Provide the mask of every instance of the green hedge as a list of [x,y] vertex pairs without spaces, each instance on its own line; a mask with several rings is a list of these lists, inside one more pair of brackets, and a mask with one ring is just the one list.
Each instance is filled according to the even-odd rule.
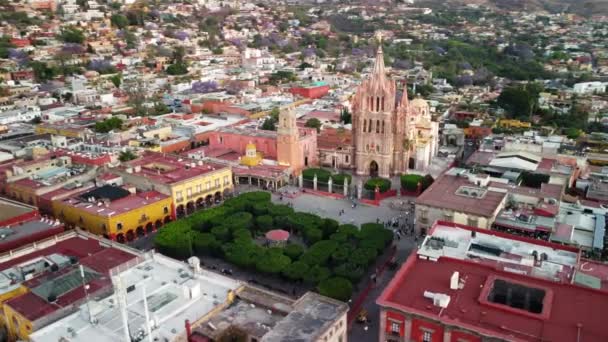
[[336,174],[332,174],[329,170],[318,168],[309,168],[304,170],[303,170],[302,174],[304,179],[311,181],[314,181],[314,176],[316,173],[318,182],[327,183],[331,176],[333,184],[343,185],[345,179],[347,179],[350,185],[352,181],[352,176],[348,174],[342,173]]
[[322,182],[328,182],[329,179],[331,175],[331,172],[327,170],[319,168],[310,168],[303,170],[302,174],[304,179],[312,181],[314,178],[315,173],[317,176],[317,181]]
[[364,184],[364,188],[371,191],[375,191],[376,187],[378,187],[380,192],[382,193],[387,191],[390,190],[391,186],[391,181],[387,179],[381,178],[371,178]]
[[[169,223],[159,231],[155,238],[156,248],[164,254],[181,259],[187,258],[194,253],[222,258],[239,267],[267,274],[278,275],[289,281],[302,281],[308,284],[318,286],[319,292],[345,301],[350,294],[349,287],[360,280],[379,254],[385,249],[392,239],[392,232],[379,224],[371,223],[362,225],[360,230],[356,225],[341,225],[336,220],[320,217],[311,213],[295,212],[289,207],[272,203],[268,192],[252,192],[243,194],[226,201],[223,205],[195,213],[188,217]],[[254,237],[264,235],[269,229],[288,229],[292,235],[301,236],[307,245],[289,243],[283,248],[274,247],[270,248],[256,244]]]
[[421,191],[426,190],[434,181],[433,177],[429,173],[425,176],[414,174],[409,174],[405,175],[400,176],[401,187],[406,190],[414,192],[418,190],[418,183],[422,184],[421,185]]

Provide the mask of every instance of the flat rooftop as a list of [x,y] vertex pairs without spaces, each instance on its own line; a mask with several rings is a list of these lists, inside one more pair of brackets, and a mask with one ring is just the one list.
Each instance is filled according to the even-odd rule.
[[5,221],[33,212],[37,210],[35,207],[30,206],[14,201],[10,200],[0,197],[0,224]]
[[224,332],[228,328],[235,325],[252,337],[259,339],[269,331],[293,309],[294,300],[260,289],[248,286],[245,286],[237,291],[236,299],[225,308],[202,323],[194,330],[194,334],[217,340]]
[[[464,329],[471,329],[484,335],[510,341],[576,341],[599,342],[608,340],[608,331],[603,315],[608,309],[608,297],[606,293],[592,289],[569,284],[562,284],[498,269],[491,265],[476,262],[472,260],[460,260],[444,256],[435,261],[422,259],[417,254],[412,254],[387,287],[376,302],[383,307],[412,313]],[[503,286],[539,293],[540,314],[508,304],[497,303],[493,297],[493,292]],[[425,291],[450,296],[450,301],[446,308],[433,305],[433,300],[424,297]],[[455,290],[450,289],[450,280],[455,271],[459,272],[460,288]]]
[[[465,260],[487,265],[499,270],[565,283],[571,283],[577,266],[579,254],[576,248],[568,247],[557,244],[523,238],[494,231],[478,229],[447,222],[437,221],[423,242],[417,253],[420,258],[436,260],[443,256],[459,260]],[[534,252],[538,255],[535,263]],[[544,259],[542,263],[537,259]]]
[[85,296],[78,266],[82,265],[85,270],[89,293],[98,293],[111,288],[108,275],[110,269],[136,258],[136,254],[124,248],[116,248],[91,235],[72,231],[37,242],[35,246],[29,245],[0,256],[0,293],[6,293],[20,286],[28,288],[31,292],[12,298],[5,303],[31,321],[39,319],[60,309],[67,307],[80,300]]
[[312,292],[308,292],[295,303],[294,308],[287,316],[276,324],[273,329],[266,334],[260,341],[263,342],[306,341],[314,341],[320,338],[329,328],[332,324],[347,312],[349,308],[347,304],[339,301],[328,298]]
[[[130,193],[127,195],[108,202],[103,203],[102,198],[98,198],[91,196],[94,200],[90,201],[82,197],[87,194],[78,195],[71,198],[63,199],[62,202],[67,205],[86,211],[93,215],[111,217],[109,216],[119,215],[132,210],[146,206],[170,197],[155,191],[147,191],[134,194]],[[103,186],[106,187],[113,187],[111,186]]]
[[454,175],[445,174],[438,179],[416,199],[416,205],[425,205],[436,208],[443,208],[452,210],[485,217],[489,217],[493,215],[501,205],[507,195],[505,192],[499,192],[477,186],[472,183],[465,177]]
[[139,158],[126,163],[120,168],[130,174],[143,176],[157,182],[165,184],[171,184],[190,179],[225,168],[225,166],[215,163],[198,161],[178,156],[152,152],[148,151]]
[[[145,323],[144,288],[146,296],[149,315],[154,321],[152,336],[154,340],[165,341],[172,341],[185,331],[185,320],[195,321],[206,315],[227,300],[229,291],[233,291],[240,286],[239,282],[215,273],[204,271],[195,274],[188,265],[159,254],[145,254],[145,260],[125,270],[118,275],[126,292],[126,303],[129,329],[134,336],[145,334]],[[104,298],[90,301],[91,311],[98,324],[90,324],[88,320],[88,307],[83,304],[78,312],[64,318],[30,335],[30,341],[58,341],[64,336],[70,336],[70,341],[105,342],[124,341],[124,328],[116,294]]]

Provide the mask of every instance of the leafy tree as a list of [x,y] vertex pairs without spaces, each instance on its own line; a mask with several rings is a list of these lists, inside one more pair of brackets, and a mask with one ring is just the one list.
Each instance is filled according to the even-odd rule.
[[305,126],[311,128],[316,128],[317,132],[320,132],[320,130],[322,126],[322,124],[320,120],[316,118],[311,118],[306,121]]
[[135,155],[131,150],[128,150],[120,152],[118,159],[122,162],[124,162],[136,159],[137,157],[136,153]]
[[168,66],[166,70],[167,74],[172,75],[183,75],[188,73],[188,69],[185,63],[176,63]]
[[350,262],[346,262],[338,265],[334,269],[334,273],[336,276],[343,277],[348,279],[354,283],[358,283],[365,273],[364,267],[358,264]]
[[29,64],[33,71],[35,76],[36,80],[40,82],[44,82],[52,79],[59,75],[59,69],[50,66],[44,62],[34,61]]
[[116,88],[120,88],[120,86],[122,82],[122,75],[120,74],[115,74],[110,77],[110,81],[113,83]]
[[123,29],[129,25],[129,21],[127,17],[121,14],[113,14],[110,19],[111,21],[112,26],[116,27],[119,29]]
[[268,215],[261,215],[263,216],[258,216],[256,219],[256,225],[259,230],[264,232],[269,231],[273,229],[273,220],[272,216]]
[[107,133],[113,130],[122,128],[123,121],[119,118],[117,117],[113,117],[99,122],[96,122],[95,125],[94,130],[99,133]]
[[352,121],[352,116],[348,109],[345,108],[341,111],[340,116],[340,121],[344,124],[350,124]]
[[347,279],[340,277],[332,277],[324,280],[320,282],[318,286],[318,290],[320,294],[328,297],[343,301],[348,301],[352,295],[353,290],[352,283]]
[[230,230],[227,226],[223,225],[218,226],[214,227],[211,230],[211,234],[213,234],[218,241],[225,242],[229,241],[230,236],[231,236]]
[[221,244],[216,238],[214,234],[207,233],[203,233],[193,232],[193,246],[195,251],[200,254],[211,255],[218,255],[221,250]]
[[302,280],[309,273],[310,267],[305,263],[301,261],[296,261],[286,266],[281,273],[288,279],[293,280]]
[[409,191],[416,191],[418,188],[418,183],[422,186],[424,178],[423,176],[414,174],[407,174],[405,175],[401,175],[400,179],[401,181],[401,187]]
[[262,124],[261,129],[264,130],[276,131],[276,125],[278,122],[280,111],[278,107],[274,107],[271,111],[269,115]]
[[330,277],[331,277],[331,271],[329,268],[318,265],[315,265],[310,267],[307,273],[305,274],[303,279],[307,282],[312,284],[316,284]]
[[252,243],[230,243],[224,246],[224,253],[228,261],[238,266],[243,267],[249,268],[255,265],[256,261],[263,252],[262,248]]
[[497,99],[497,104],[507,112],[511,118],[523,119],[529,121],[530,118],[534,113],[538,105],[539,94],[542,90],[542,87],[532,84],[527,84],[529,85],[506,87],[501,93]]
[[298,244],[291,243],[284,247],[284,254],[291,258],[293,260],[295,260],[299,258],[304,252],[304,247]]
[[354,250],[352,254],[350,260],[354,263],[366,267],[376,258],[377,254],[376,249],[362,247]]
[[67,43],[70,43],[81,44],[84,42],[85,38],[84,32],[80,30],[73,26],[68,26],[62,30],[58,38],[63,41]]
[[328,240],[324,240],[315,243],[303,254],[300,260],[310,265],[326,265],[331,256],[338,247],[338,243],[335,241]]
[[260,256],[256,263],[256,269],[260,272],[272,274],[278,274],[290,264],[291,260],[288,256],[284,255],[282,249],[278,248],[269,248]]
[[271,74],[269,78],[269,83],[275,85],[288,82],[293,82],[297,80],[296,76],[293,72],[289,71],[283,71],[279,70]]

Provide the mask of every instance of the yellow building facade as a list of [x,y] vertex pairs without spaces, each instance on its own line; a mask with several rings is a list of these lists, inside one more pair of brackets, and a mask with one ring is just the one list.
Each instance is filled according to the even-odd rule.
[[174,201],[174,206],[178,215],[184,209],[184,213],[193,211],[197,208],[207,205],[211,205],[215,201],[223,199],[224,194],[233,190],[232,177],[232,171],[228,166],[223,168],[188,179],[181,182],[175,183],[169,185],[171,195]]
[[[0,327],[5,329],[9,336],[9,340],[15,340],[19,338],[25,338],[31,331],[31,322],[12,310],[9,306],[5,305],[6,301],[26,293],[30,291],[26,287],[22,286],[17,287],[0,295],[0,303],[1,307],[0,314]],[[30,328],[29,332],[27,329],[28,325]]]
[[507,128],[531,128],[531,123],[513,119],[501,119],[498,124],[500,127]]
[[219,200],[223,199],[224,195],[233,191],[232,171],[229,166],[183,158],[178,156],[146,151],[140,158],[124,163],[122,167],[114,171],[122,177],[126,183],[131,184],[140,190],[154,190],[171,197],[174,217],[183,215],[202,207],[208,206]]
[[159,228],[164,224],[172,220],[172,198],[157,192],[149,192],[142,194],[133,194],[105,205],[96,203],[81,202],[70,199],[59,200],[53,202],[53,211],[55,216],[67,224],[119,242],[131,241],[137,237],[142,236]]

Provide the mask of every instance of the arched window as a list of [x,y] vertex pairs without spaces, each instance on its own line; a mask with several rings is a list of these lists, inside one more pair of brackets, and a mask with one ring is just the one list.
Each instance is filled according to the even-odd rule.
[[381,110],[384,111],[385,109],[385,99],[386,98],[382,97],[381,104]]
[[371,133],[372,131],[372,121],[373,120],[369,119],[368,132]]
[[380,122],[378,119],[376,122],[376,133],[380,133]]
[[384,135],[385,131],[385,122],[383,119],[382,124],[382,132]]
[[380,109],[380,97],[376,97],[376,111],[377,113]]
[[380,147],[377,143],[376,148],[376,152],[379,153],[380,151]]
[[367,128],[367,120],[364,120],[363,131],[364,132],[366,132]]

